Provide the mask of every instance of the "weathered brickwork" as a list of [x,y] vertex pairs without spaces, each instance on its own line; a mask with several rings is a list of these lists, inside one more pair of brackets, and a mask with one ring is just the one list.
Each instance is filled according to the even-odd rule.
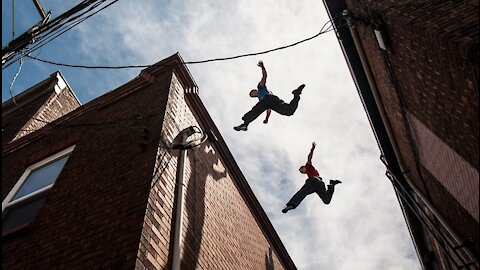
[[[415,143],[419,150],[419,157],[424,168],[423,172],[427,171],[453,196],[454,200],[460,204],[462,208],[466,210],[470,216],[478,222],[479,218],[479,210],[478,206],[479,198],[479,178],[478,171],[474,168],[430,130],[414,116],[408,114],[408,117],[415,135],[416,141]],[[444,165],[448,162],[448,166]]]
[[[269,251],[270,245],[242,197],[227,170],[211,144],[205,144],[189,151],[186,162],[185,175],[185,197],[181,257],[181,269],[268,269],[270,263],[277,269],[284,269],[274,252],[270,255]],[[170,242],[172,225],[175,184],[175,174],[177,166],[177,155],[172,150],[160,149],[157,158],[158,174],[153,177],[158,180],[150,193],[142,236],[138,254],[137,269],[168,269]],[[192,125],[200,126],[186,103],[184,96],[184,90],[174,75],[172,81],[162,134],[162,142],[171,142],[180,131]],[[270,260],[266,260],[266,256],[272,256]]]
[[66,86],[58,95],[54,92],[44,104],[39,109],[25,125],[21,129],[14,139],[20,138],[34,131],[39,129],[47,124],[64,115],[65,115],[79,107],[80,105],[78,101],[74,96],[73,92]]
[[51,95],[44,95],[29,103],[22,106],[22,110],[18,110],[15,112],[6,115],[2,111],[2,145],[12,141],[22,128],[31,118],[46,101]]
[[34,87],[39,88],[29,94],[32,96],[38,96],[34,100],[25,102],[21,100],[16,100],[16,104],[10,100],[13,109],[10,108],[8,112],[2,111],[2,126],[4,130],[2,132],[2,145],[8,142],[22,137],[39,129],[49,123],[74,110],[81,105],[70,88],[65,85],[63,89],[60,89],[56,82],[63,77],[58,73],[54,73],[46,80],[41,82]]
[[441,185],[437,183],[438,180],[426,171],[425,175],[427,188],[428,187],[431,192],[433,201],[438,201],[445,200],[451,202],[449,205],[445,204],[438,204],[438,210],[442,213],[446,220],[450,224],[461,224],[461,226],[455,228],[463,239],[474,241],[471,245],[480,241],[478,233],[474,233],[478,230],[478,222],[454,199],[448,190]]
[[[478,57],[479,5],[478,1],[417,1],[409,0],[355,1],[347,0],[347,5],[354,16],[370,23],[366,25],[358,22],[356,29],[375,79],[382,104],[385,110],[409,178],[464,241],[474,241],[468,244],[477,255],[480,249],[478,225],[478,180],[479,158],[478,143],[479,133]],[[387,44],[386,52],[380,48],[373,30],[383,28]],[[437,253],[438,262],[442,261],[438,246],[435,242],[430,245]],[[449,265],[443,262],[439,266],[446,265],[444,269],[448,269]]]

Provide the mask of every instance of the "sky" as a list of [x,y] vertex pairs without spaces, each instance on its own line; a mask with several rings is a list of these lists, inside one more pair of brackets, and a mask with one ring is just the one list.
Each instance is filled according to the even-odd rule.
[[[387,270],[421,269],[398,202],[392,186],[387,177],[373,133],[334,32],[330,32],[299,45],[263,55],[218,62],[192,65],[187,66],[200,89],[198,93],[298,269]],[[198,1],[194,0],[166,1],[153,0],[131,1],[124,0],[114,4],[53,41],[32,54],[40,58],[63,63],[87,65],[134,65],[153,64],[177,52],[188,62],[263,51],[287,45],[317,34],[328,19],[322,0],[308,0],[302,1],[282,0]],[[83,104],[127,82],[139,74],[140,69],[118,70],[102,70],[59,67],[26,59],[12,89],[15,96],[59,69]],[[267,125],[262,123],[263,115],[250,124],[247,132],[235,132],[232,127],[242,123],[241,118],[257,101],[247,95],[257,84],[261,77],[261,69],[255,64],[262,59],[268,73],[267,88],[288,103],[292,97],[291,91],[306,83],[297,111],[290,118],[273,112]],[[313,140],[317,143],[312,162],[325,180],[339,179],[344,183],[337,185],[331,204],[326,205],[314,194],[306,198],[298,208],[285,214],[280,211],[289,199],[304,183],[306,177],[298,172],[298,167],[305,163]],[[40,20],[32,1],[15,1],[15,37]],[[2,1],[2,45],[6,45],[12,38],[12,1]],[[42,6],[56,17],[80,1],[41,0]],[[18,62],[2,70],[2,102],[10,99],[9,86],[19,67]]]

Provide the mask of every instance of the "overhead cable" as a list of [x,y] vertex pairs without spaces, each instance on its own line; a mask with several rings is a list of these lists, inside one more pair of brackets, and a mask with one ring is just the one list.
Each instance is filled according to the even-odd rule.
[[67,21],[72,23],[68,26],[62,25],[66,27],[57,29],[59,30],[57,31],[52,33],[53,37],[48,38],[48,39],[37,44],[32,47],[29,51],[30,53],[35,51],[36,50],[49,43],[66,32],[75,27],[79,24],[83,22],[94,15],[110,6],[118,1],[119,0],[115,0],[105,6],[90,14],[83,18],[80,17],[94,9],[98,7],[101,3],[98,4],[92,7],[83,13],[75,17],[74,19],[80,18],[76,21],[71,20]]
[[[81,3],[50,21],[50,12],[46,15],[47,17],[42,21],[28,30],[23,34],[9,43],[4,47],[2,49],[2,65],[7,64],[2,69],[7,67],[16,62],[19,61],[18,52],[22,49],[26,49],[27,54],[43,46],[64,33],[95,14],[117,2],[119,0],[114,0],[98,10],[90,14],[88,14],[109,0],[84,0]],[[32,48],[28,48],[29,44],[34,44]]]
[[15,98],[15,95],[13,95],[13,87],[17,78],[19,75],[22,69],[24,63],[24,59],[22,54],[22,57],[20,59],[20,64],[18,69],[11,82],[9,86],[9,89],[10,95],[14,104],[18,107],[20,107],[17,102]]
[[[334,30],[330,23],[329,27],[325,28],[330,21],[329,21],[324,24],[319,33],[315,34],[315,35],[296,42],[291,44],[259,52],[243,54],[234,56],[226,57],[195,61],[189,61],[181,63],[183,64],[198,64],[219,61],[223,61],[246,57],[266,54],[271,52],[280,50],[292,47],[310,40],[316,38],[321,35]],[[145,68],[153,66],[169,66],[173,64],[162,64],[140,65],[133,65],[111,66],[104,66],[100,65],[98,66],[90,65],[92,66],[82,65],[61,63],[43,59],[27,55],[28,58],[45,63],[60,66],[76,68],[95,69],[120,69],[141,68]]]

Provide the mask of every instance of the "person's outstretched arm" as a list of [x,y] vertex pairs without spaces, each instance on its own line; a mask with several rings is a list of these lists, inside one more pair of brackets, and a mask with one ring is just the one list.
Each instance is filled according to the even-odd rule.
[[312,142],[312,146],[310,152],[308,156],[307,164],[311,164],[309,165],[313,164],[311,162],[313,155],[314,150],[316,146],[316,143],[314,142]]
[[259,85],[263,87],[264,85],[265,87],[267,77],[267,73],[263,63],[264,62],[260,60],[257,65],[262,69],[262,77],[259,83]]

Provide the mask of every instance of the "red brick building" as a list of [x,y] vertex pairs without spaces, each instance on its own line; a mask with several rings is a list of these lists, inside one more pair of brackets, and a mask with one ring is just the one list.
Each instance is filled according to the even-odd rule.
[[380,0],[344,1],[324,0],[329,16],[334,20],[340,43],[368,116],[382,154],[381,158],[387,167],[387,175],[392,182],[403,210],[420,261],[424,269],[479,269],[479,152],[478,148],[479,132],[479,97],[478,93],[479,63],[479,1],[408,1]]
[[[297,269],[252,191],[198,95],[198,88],[179,55],[176,54],[142,71],[139,76],[120,87],[86,104],[81,106],[69,87],[64,87],[64,92],[52,92],[53,78],[40,83],[17,97],[18,106],[9,101],[3,104],[2,159],[2,269],[171,269],[175,263],[173,258],[174,234],[181,231],[180,256],[180,269]],[[172,149],[171,144],[179,132],[190,126],[196,126],[208,135],[208,140],[199,146],[186,151],[183,186],[185,190],[181,230],[174,226],[179,214],[176,203],[177,159],[181,150]]]

